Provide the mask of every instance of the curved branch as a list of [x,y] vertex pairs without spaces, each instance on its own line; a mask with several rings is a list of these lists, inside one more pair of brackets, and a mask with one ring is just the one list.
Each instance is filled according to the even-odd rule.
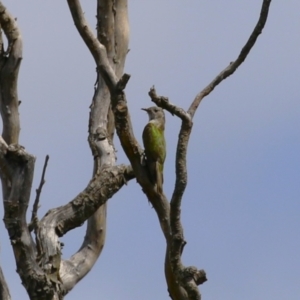
[[17,91],[17,83],[20,64],[22,57],[22,40],[20,31],[15,20],[0,1],[0,21],[1,27],[5,34],[9,43],[6,51],[1,53],[0,62],[1,69],[0,70],[0,108],[3,124],[3,131],[2,135],[7,144],[18,143],[19,138],[20,126],[18,107],[19,103]]
[[106,223],[107,203],[105,203],[89,218],[87,223],[86,234],[82,245],[78,251],[68,259],[61,262],[60,271],[60,277],[63,283],[63,287],[66,292],[69,292],[93,267],[100,255],[104,246],[106,234]]
[[194,267],[185,268],[181,261],[181,256],[186,243],[184,239],[183,228],[181,221],[181,200],[187,184],[187,173],[186,160],[188,143],[192,127],[192,121],[190,115],[182,109],[170,103],[167,97],[158,96],[154,87],[152,87],[149,92],[152,101],[157,105],[165,109],[182,120],[182,124],[177,145],[176,158],[176,180],[174,189],[170,204],[170,228],[171,234],[170,239],[167,243],[167,247],[165,261],[165,272],[168,285],[168,289],[172,299],[200,299],[200,293],[195,282],[195,278],[186,274],[190,274],[186,270],[196,270],[194,274],[198,273],[202,275],[201,279],[202,283],[206,281],[206,273],[202,270],[199,271]]
[[[180,209],[182,196],[185,189],[187,180],[186,161],[186,154],[187,146],[192,126],[192,119],[198,106],[203,98],[207,95],[224,79],[232,74],[245,59],[255,42],[263,27],[267,16],[270,0],[264,0],[261,16],[259,22],[249,40],[236,61],[218,75],[216,79],[199,94],[197,95],[188,112],[162,101],[167,109],[181,118],[182,122],[176,157],[176,183],[171,202],[171,213],[169,204],[165,196],[156,194],[148,178],[147,172],[141,163],[142,150],[134,136],[130,120],[125,93],[123,91],[126,84],[122,86],[122,81],[125,77],[121,78],[119,82],[115,81],[116,76],[112,76],[109,68],[108,59],[104,46],[96,41],[88,27],[83,17],[82,11],[78,1],[74,1],[68,0],[69,5],[76,27],[89,48],[96,62],[98,70],[106,83],[110,91],[112,104],[117,132],[124,150],[131,163],[135,174],[140,185],[157,212],[169,249],[166,259],[166,264],[171,267],[172,273],[175,277],[173,281],[178,281],[187,293],[189,299],[200,299],[200,295],[197,286],[206,280],[205,272],[192,267],[183,267],[181,263],[181,255],[185,242],[183,236],[182,226],[180,222]],[[170,295],[175,299],[182,299],[182,294]]]
[[4,204],[4,222],[7,229],[15,257],[17,267],[17,271],[31,299],[43,299],[51,297],[55,294],[56,288],[53,283],[46,278],[44,273],[36,261],[36,249],[26,222],[26,216],[30,195],[34,170],[35,158],[26,152],[22,146],[18,145],[19,139],[20,125],[18,107],[19,103],[17,89],[18,74],[22,57],[22,40],[20,32],[14,18],[13,18],[0,1],[0,25],[6,36],[8,41],[8,46],[6,51],[1,51],[0,62],[0,108],[3,125],[3,132],[0,142],[1,146],[0,155],[2,189]]
[[238,57],[235,61],[230,63],[224,70],[219,73],[219,75],[197,95],[188,110],[188,113],[191,115],[192,119],[194,115],[203,98],[210,94],[218,84],[219,84],[225,79],[234,73],[237,69],[244,61],[248,55],[255,43],[258,37],[262,32],[267,20],[270,5],[272,0],[264,0],[262,6],[259,19],[253,31],[248,40],[242,49]]
[[[147,171],[141,163],[143,150],[135,138],[127,105],[126,96],[123,90],[124,90],[130,75],[124,74],[118,82],[117,80],[117,76],[110,73],[114,72],[110,66],[105,48],[94,36],[92,32],[89,28],[84,18],[80,4],[78,0],[67,0],[75,24],[79,32],[94,58],[96,62],[98,70],[106,83],[109,89],[111,96],[112,109],[114,114],[115,120],[116,130],[120,140],[122,147],[132,166],[138,182],[140,183],[149,200],[154,207],[159,206],[159,210],[163,216],[164,212],[169,205],[166,201],[155,200],[162,198],[158,195],[155,195],[152,184],[148,177]],[[165,223],[169,221],[168,216],[166,221],[161,224],[166,237],[168,236]],[[128,30],[125,26],[125,29],[120,28],[126,33]],[[123,5],[127,6],[127,2],[123,0]],[[119,6],[122,2],[122,1],[118,1]]]
[[[109,62],[106,49],[104,45],[100,43],[98,39],[94,35],[92,31],[89,27],[83,13],[79,0],[67,0],[76,28],[93,56],[97,66],[97,71],[100,73],[109,89],[111,97],[112,108],[115,118],[116,127],[122,146],[135,171],[143,172],[140,165],[142,150],[135,138],[133,132],[129,113],[128,113],[126,97],[123,91],[130,76],[126,74],[119,80]],[[127,1],[123,1],[123,8],[121,0],[118,5],[121,5],[121,9],[124,10],[127,5]],[[128,33],[128,25],[123,28],[121,26],[120,30]],[[127,55],[127,51],[122,55]],[[125,82],[125,85],[119,83]]]
[[[7,147],[5,156],[1,157],[1,161],[5,160],[11,171],[8,177],[4,177],[8,185],[4,201],[4,221],[11,243],[14,253],[17,266],[17,271],[29,295],[33,298],[42,296],[41,291],[47,290],[40,299],[47,295],[52,294],[52,283],[45,278],[44,273],[36,262],[36,249],[26,222],[26,214],[28,206],[33,178],[35,158],[24,150],[24,148],[18,145],[11,145]],[[1,173],[3,185],[3,173]],[[4,154],[1,150],[1,156]]]
[[[82,266],[78,269],[74,269],[68,274],[64,274],[70,266],[70,262],[62,262],[61,257],[61,246],[59,238],[71,230],[82,225],[86,219],[90,217],[93,213],[119,190],[128,181],[134,177],[131,167],[121,165],[102,169],[101,174],[96,174],[84,191],[79,194],[76,198],[66,205],[50,210],[42,219],[38,225],[36,238],[38,254],[38,260],[48,277],[54,281],[61,277],[64,289],[66,293],[72,288],[77,281],[78,276],[82,276],[83,272],[79,272],[82,268],[86,269],[86,265]],[[79,262],[71,259],[71,262],[76,266]],[[63,281],[66,277],[66,282]],[[88,263],[91,261],[85,261]],[[63,269],[60,269],[62,265]]]
[[[110,1],[98,0],[97,9],[97,38],[89,28],[83,14],[79,1],[68,1],[69,7],[75,24],[80,34],[93,56],[97,66],[97,80],[95,86],[95,91],[92,103],[90,107],[89,130],[89,142],[94,158],[94,174],[101,171],[103,167],[113,166],[116,160],[114,147],[112,141],[115,128],[113,115],[110,107],[111,100],[110,91],[116,89],[117,80],[123,73],[125,60],[128,50],[129,30],[127,10],[127,0],[118,1],[112,5]],[[69,290],[82,278],[90,271],[100,254],[104,246],[106,227],[106,202],[89,218],[87,226],[86,235],[82,245],[78,251],[67,261],[62,262],[60,273],[64,283],[64,287]]]
[[107,52],[105,46],[101,44],[97,38],[95,37],[86,20],[85,20],[83,12],[79,0],[67,0],[75,25],[79,33],[93,56],[99,71],[101,75],[104,79],[110,90],[115,88],[118,81],[117,77],[111,66],[107,57]]
[[55,224],[55,230],[59,237],[61,237],[69,231],[77,227],[82,225],[82,223],[96,211],[94,210],[102,205],[116,193],[130,180],[134,178],[134,174],[132,170],[131,166],[121,165],[106,168],[102,168],[101,173],[95,175],[83,192],[80,193],[76,198],[66,205],[56,209],[52,209],[43,219],[40,223],[48,223]]
[[171,201],[170,218],[170,222],[171,238],[168,244],[166,258],[166,265],[165,269],[171,298],[180,299],[186,296],[184,295],[178,297],[178,292],[174,286],[174,281],[178,281],[180,285],[184,288],[188,295],[188,299],[202,299],[197,285],[204,283],[207,280],[205,271],[192,267],[183,267],[181,260],[181,256],[186,242],[184,241],[183,228],[181,222],[181,200],[187,184],[187,176],[186,159],[188,143],[192,128],[192,119],[198,106],[203,98],[209,94],[220,82],[235,72],[236,69],[240,66],[247,56],[265,25],[267,19],[269,6],[272,0],[264,0],[259,20],[255,28],[248,41],[241,51],[239,57],[217,76],[203,91],[198,94],[187,112],[169,103],[168,98],[164,97],[158,97],[154,88],[150,90],[149,94],[153,102],[179,117],[182,121],[177,147],[176,158],[176,181],[174,190]]
[[[111,166],[115,165],[116,159],[113,143],[114,124],[109,121],[110,110],[110,93],[105,81],[99,72],[97,72],[97,80],[95,86],[95,93],[90,107],[89,126],[89,134],[88,141],[94,157],[94,166],[93,175],[101,171],[102,166]],[[86,233],[82,244],[79,250],[68,260],[62,262],[60,272],[62,280],[64,284],[64,289],[68,291],[72,289],[76,284],[80,280],[90,271],[99,257],[105,244],[106,230],[106,225],[107,203],[103,203],[97,210],[88,220],[87,224]],[[108,39],[102,42],[106,49],[110,64],[114,69],[115,65],[112,58],[115,54],[112,45],[114,41],[115,14],[113,13],[112,8],[105,5],[102,11],[98,7],[106,1],[98,0],[97,19],[97,28],[107,34]]]

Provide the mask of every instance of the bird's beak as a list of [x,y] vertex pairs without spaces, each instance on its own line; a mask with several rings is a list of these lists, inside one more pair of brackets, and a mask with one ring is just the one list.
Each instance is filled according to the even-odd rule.
[[141,108],[141,110],[143,110],[147,112],[148,112],[148,109],[146,108]]

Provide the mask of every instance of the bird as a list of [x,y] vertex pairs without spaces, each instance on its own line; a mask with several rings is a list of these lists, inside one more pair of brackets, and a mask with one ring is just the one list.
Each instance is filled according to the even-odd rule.
[[163,186],[163,173],[164,163],[166,156],[166,144],[164,135],[165,123],[165,115],[163,109],[156,106],[146,108],[142,108],[142,110],[146,111],[149,117],[149,121],[144,128],[142,136],[146,159],[146,165],[150,176],[150,180],[153,184],[157,192],[161,194]]

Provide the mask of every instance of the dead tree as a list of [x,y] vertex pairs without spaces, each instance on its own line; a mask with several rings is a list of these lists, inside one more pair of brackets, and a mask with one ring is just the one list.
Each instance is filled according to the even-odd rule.
[[[76,27],[94,59],[96,67],[97,79],[94,88],[94,94],[90,108],[88,139],[94,162],[93,176],[85,189],[74,199],[65,205],[51,209],[39,221],[37,214],[39,200],[44,180],[48,157],[46,159],[40,186],[37,191],[30,223],[26,219],[31,190],[35,160],[19,143],[20,124],[19,120],[18,75],[22,59],[22,38],[16,21],[0,1],[0,107],[3,124],[3,131],[0,140],[0,163],[4,210],[4,221],[14,253],[18,273],[30,299],[47,300],[61,299],[90,271],[100,255],[104,245],[106,228],[106,202],[130,180],[135,178],[156,212],[166,244],[165,263],[165,275],[170,298],[175,300],[202,299],[198,287],[207,280],[205,271],[192,266],[184,266],[181,259],[185,244],[181,215],[181,204],[187,181],[186,157],[189,138],[192,130],[194,115],[203,98],[210,94],[218,84],[234,73],[246,58],[265,25],[271,0],[263,0],[262,6],[258,22],[236,60],[232,62],[211,81],[194,99],[187,110],[172,104],[166,97],[158,96],[153,86],[148,93],[154,103],[181,119],[181,127],[178,139],[176,157],[176,184],[171,199],[167,199],[163,193],[159,193],[152,184],[143,161],[144,151],[135,138],[127,105],[125,89],[130,76],[124,72],[124,64],[128,50],[129,30],[127,8],[127,0],[119,0],[113,1],[97,0],[97,36],[95,36],[86,21],[79,0],[66,0]],[[80,249],[66,261],[62,259],[60,238],[69,231],[81,225],[87,220],[86,235]],[[116,165],[116,156],[113,141],[115,130],[131,165]],[[8,287],[0,268],[0,287],[1,299],[11,299]],[[3,44],[2,32],[9,42],[5,50]],[[33,230],[35,239],[31,238]]]

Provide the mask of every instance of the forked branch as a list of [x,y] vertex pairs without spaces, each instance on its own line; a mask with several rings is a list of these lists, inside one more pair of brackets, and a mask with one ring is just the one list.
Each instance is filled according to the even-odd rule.
[[[121,186],[125,183],[125,175],[114,168],[104,170],[102,163],[100,168],[96,168],[94,180],[100,180],[96,182],[91,181],[87,189],[68,206],[63,208],[64,212],[69,212],[68,218],[64,218],[64,213],[58,209],[49,212],[43,220],[37,237],[39,257],[36,257],[34,244],[26,226],[26,212],[29,200],[34,164],[34,158],[24,151],[22,147],[13,144],[18,144],[20,128],[18,114],[17,78],[22,54],[22,39],[15,22],[0,1],[0,23],[9,43],[7,50],[1,52],[0,71],[1,98],[0,104],[3,123],[3,137],[0,147],[1,178],[3,182],[3,191],[5,202],[5,221],[16,255],[18,269],[25,272],[21,275],[23,282],[28,285],[29,294],[33,297],[41,297],[36,292],[48,288],[49,298],[60,286],[60,246],[57,238],[78,225],[94,212],[96,206],[104,202]],[[182,119],[182,123],[177,147],[176,160],[176,182],[170,206],[164,195],[157,195],[149,182],[147,173],[140,162],[142,150],[134,137],[124,91],[128,77],[124,77],[120,80],[111,64],[105,47],[93,34],[86,22],[78,0],[67,0],[76,26],[79,32],[94,58],[97,66],[97,70],[109,89],[115,118],[116,128],[124,150],[129,158],[139,182],[157,212],[168,246],[166,261],[170,262],[172,272],[175,277],[171,283],[183,288],[187,295],[184,299],[201,299],[197,286],[205,281],[206,277],[204,272],[193,267],[184,267],[181,262],[181,255],[185,244],[182,225],[180,220],[182,197],[186,187],[187,180],[186,157],[189,138],[192,128],[192,119],[202,99],[210,93],[219,83],[232,74],[243,62],[252,48],[265,25],[271,0],[264,0],[259,20],[253,32],[237,59],[225,69],[206,87],[198,94],[187,112],[170,104],[167,100],[152,93],[153,99],[160,100],[158,104]],[[115,181],[115,190],[111,190],[97,176],[107,176]],[[52,224],[54,240],[45,238]],[[181,291],[177,294],[172,291],[171,295],[173,299],[183,299]],[[129,168],[128,179],[133,177],[133,171]],[[51,272],[46,271],[51,264]],[[103,131],[98,135],[102,138]],[[61,220],[55,217],[61,215]],[[35,261],[40,261],[40,267]],[[78,215],[74,216],[74,209]],[[37,289],[33,288],[37,282]],[[101,174],[96,173],[101,169]]]
[[[170,203],[170,238],[167,242],[166,267],[166,275],[169,287],[169,291],[172,299],[200,299],[200,294],[197,285],[204,283],[207,280],[205,270],[199,270],[195,267],[184,267],[181,261],[181,256],[186,243],[184,239],[183,228],[181,221],[181,200],[187,184],[187,172],[186,161],[188,142],[192,127],[192,121],[190,115],[182,109],[170,103],[167,97],[158,96],[153,86],[148,93],[152,101],[157,105],[165,109],[182,120],[182,124],[177,145],[176,158],[176,179],[174,191]],[[186,292],[186,293],[175,287],[178,283]]]
[[127,83],[129,78],[127,74],[125,74],[120,78],[120,82],[109,62],[105,46],[101,44],[88,25],[83,13],[79,0],[67,0],[73,20],[78,31],[94,58],[97,68],[97,70],[101,75],[107,86],[108,86],[111,98],[112,107],[115,117],[115,125],[123,148],[132,165],[134,170],[139,169],[140,173],[142,170],[140,167],[140,160],[142,149],[135,138],[133,132],[129,113],[127,107],[126,95],[123,91]]
[[[237,59],[233,62],[225,69],[206,87],[197,95],[187,112],[181,108],[177,107],[169,102],[168,98],[157,96],[155,89],[151,88],[149,94],[153,102],[159,106],[167,110],[181,119],[182,123],[179,135],[176,154],[176,181],[174,190],[171,201],[170,214],[170,221],[171,239],[168,246],[166,261],[170,260],[171,270],[174,274],[176,279],[179,283],[186,291],[188,295],[188,299],[202,299],[197,285],[201,284],[207,280],[205,272],[194,267],[184,267],[181,261],[181,257],[185,243],[181,221],[181,205],[182,197],[186,187],[187,181],[187,174],[186,159],[188,143],[192,128],[192,119],[202,99],[210,93],[220,83],[236,71],[246,58],[256,41],[266,23],[271,0],[264,0],[262,6],[259,20],[246,44],[241,51]],[[170,295],[174,299],[181,299],[174,295]]]
[[98,70],[101,74],[106,83],[110,89],[114,89],[117,83],[118,79],[109,62],[106,49],[100,42],[97,38],[93,33],[88,24],[85,18],[82,10],[81,5],[79,0],[67,0],[69,7],[71,13],[76,27],[78,31],[95,60]]
[[[94,95],[90,108],[89,125],[89,134],[88,141],[94,157],[94,176],[98,176],[107,172],[114,172],[117,168],[122,166],[115,167],[116,158],[115,151],[113,144],[113,136],[115,128],[113,116],[111,109],[111,103],[110,90],[114,90],[120,76],[123,74],[123,69],[126,55],[128,51],[128,29],[127,0],[119,1],[113,5],[110,1],[102,0],[97,0],[97,38],[89,27],[81,8],[79,1],[68,1],[69,7],[75,24],[80,34],[94,58],[96,64],[97,76]],[[105,243],[106,229],[106,203],[103,203],[97,211],[88,219],[86,233],[84,240],[79,250],[68,260],[62,261],[60,272],[64,288],[69,290],[90,271],[100,255]],[[125,181],[133,178],[132,167],[127,167],[127,171],[124,177]],[[64,232],[70,225],[61,223],[60,225]],[[72,216],[68,222],[72,221]]]

